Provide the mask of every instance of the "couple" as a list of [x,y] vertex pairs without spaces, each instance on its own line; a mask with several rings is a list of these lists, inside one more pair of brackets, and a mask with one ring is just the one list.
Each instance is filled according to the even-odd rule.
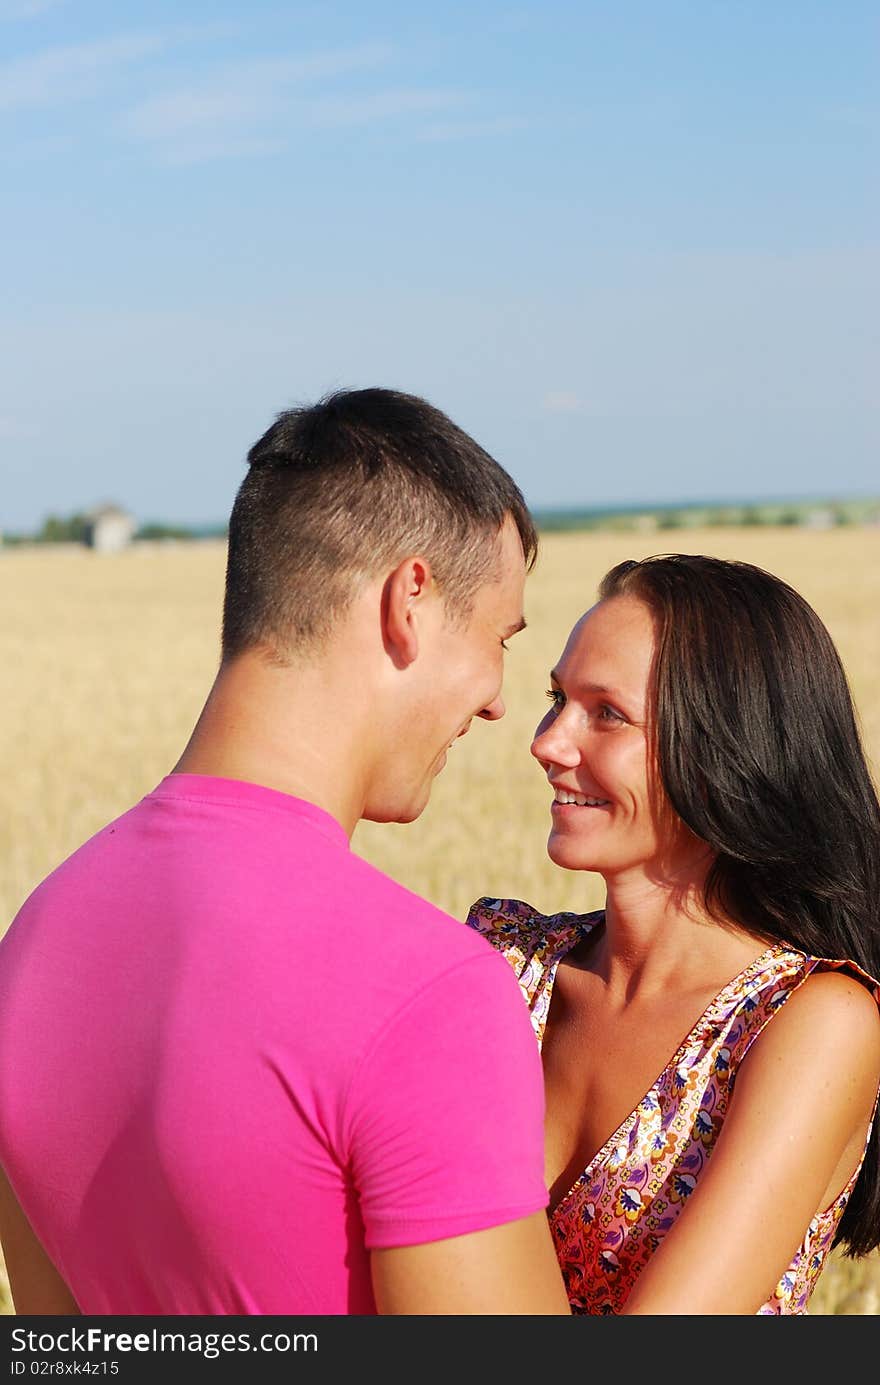
[[577,623],[550,679],[549,706],[531,747],[552,789],[549,855],[563,868],[601,872],[608,896],[602,913],[542,915],[522,901],[479,900],[464,927],[351,854],[348,841],[359,820],[410,822],[425,808],[434,778],[474,717],[499,719],[505,642],[524,627],[523,592],[537,537],[521,494],[506,472],[446,416],[415,397],[372,388],[283,413],[254,446],[230,521],[221,667],[181,760],[157,788],[63,863],[26,901],[0,947],[0,1232],[18,1314],[801,1314],[832,1243],[862,1255],[880,1240],[878,1138],[870,1133],[880,1079],[879,940],[880,816],[837,652],[814,612],[785,584],[752,566],[682,555],[621,564],[605,577],[597,602]]

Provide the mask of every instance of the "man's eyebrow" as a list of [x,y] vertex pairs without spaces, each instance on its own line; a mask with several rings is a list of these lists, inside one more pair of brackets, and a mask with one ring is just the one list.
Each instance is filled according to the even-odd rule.
[[503,638],[507,639],[520,632],[526,628],[527,624],[525,617],[521,617],[519,621],[511,625],[504,633]]

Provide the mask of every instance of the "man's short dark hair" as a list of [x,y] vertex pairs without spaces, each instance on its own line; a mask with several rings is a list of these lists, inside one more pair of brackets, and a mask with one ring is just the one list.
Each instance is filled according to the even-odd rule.
[[383,388],[333,392],[314,405],[284,410],[248,453],[249,470],[239,489],[230,518],[223,628],[224,659],[260,645],[282,658],[288,650],[320,643],[350,601],[358,580],[392,567],[408,554],[421,553],[428,561],[453,618],[467,619],[476,589],[491,577],[498,558],[494,540],[508,515],[516,524],[529,568],[537,553],[536,529],[520,490],[505,470],[464,431],[425,399]]

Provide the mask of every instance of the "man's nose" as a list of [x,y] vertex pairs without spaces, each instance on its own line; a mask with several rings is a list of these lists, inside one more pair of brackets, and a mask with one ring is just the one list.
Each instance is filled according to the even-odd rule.
[[484,719],[492,721],[499,719],[505,715],[505,704],[500,693],[479,712],[478,716]]

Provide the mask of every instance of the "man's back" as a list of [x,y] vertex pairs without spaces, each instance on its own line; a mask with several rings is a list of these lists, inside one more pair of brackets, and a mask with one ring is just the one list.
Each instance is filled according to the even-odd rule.
[[256,784],[178,773],[80,849],[33,894],[0,944],[0,1161],[37,1235],[85,1313],[374,1313],[368,1251],[442,1240],[529,1215],[547,1206],[540,1135],[543,1096],[538,1055],[517,986],[504,962],[479,938],[352,855],[342,826],[313,804]]

